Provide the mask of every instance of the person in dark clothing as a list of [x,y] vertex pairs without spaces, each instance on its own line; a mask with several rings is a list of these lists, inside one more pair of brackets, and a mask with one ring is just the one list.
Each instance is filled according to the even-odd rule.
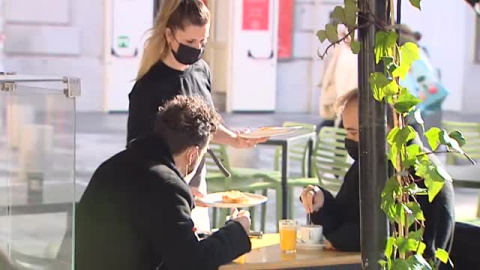
[[129,143],[127,149],[115,155],[103,163],[95,172],[78,206],[76,213],[76,241],[75,258],[76,270],[114,269],[118,270],[167,269],[216,269],[222,265],[251,250],[251,245],[247,232],[250,226],[250,220],[247,212],[240,213],[217,232],[204,240],[200,241],[195,233],[194,225],[190,217],[191,211],[195,206],[188,184],[194,174],[219,123],[220,116],[199,97],[178,96],[164,105],[155,123],[155,132],[138,138]]
[[450,253],[450,258],[455,266],[453,268],[449,265],[439,269],[448,269],[471,270],[476,270],[480,269],[480,257],[478,253],[480,249],[480,226],[475,225],[461,222],[456,222],[453,240],[453,244]]
[[[317,186],[309,186],[304,189],[301,196],[302,202],[313,223],[322,225],[326,239],[328,240],[327,247],[333,249],[345,251],[360,251],[360,218],[359,195],[359,154],[358,143],[359,139],[358,128],[358,91],[354,90],[342,97],[339,102],[344,108],[342,113],[343,123],[347,132],[347,137],[345,141],[345,146],[354,163],[347,172],[342,185],[335,198],[329,191]],[[426,220],[423,238],[426,245],[425,256],[429,258],[434,258],[435,251],[438,247],[449,251],[449,243],[453,232],[454,222],[454,198],[452,182],[446,181],[443,189],[430,204],[426,196],[417,196]],[[441,165],[434,157],[430,157],[435,164]],[[423,180],[416,184],[424,187]]]
[[[209,66],[202,58],[209,34],[210,18],[210,12],[202,0],[171,0],[163,1],[154,26],[150,32],[150,37],[146,42],[135,85],[129,95],[129,112],[127,128],[127,143],[134,139],[153,131],[154,121],[158,107],[177,95],[200,96],[212,107],[214,106],[211,94],[212,81]],[[240,132],[235,132],[220,124],[218,130],[212,138],[213,142],[227,145],[237,148],[249,148],[263,142],[268,138],[254,139],[245,139],[239,136]],[[205,178],[201,176],[203,167],[203,161],[198,171],[190,183],[191,189],[195,195],[201,196],[208,191]],[[195,222],[201,224],[209,224],[207,208],[196,208],[195,213]]]

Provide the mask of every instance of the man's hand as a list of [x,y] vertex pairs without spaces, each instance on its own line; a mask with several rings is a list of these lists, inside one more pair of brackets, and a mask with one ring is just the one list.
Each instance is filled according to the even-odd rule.
[[322,190],[315,186],[309,185],[302,191],[301,196],[302,203],[308,215],[309,214],[310,214],[317,211],[324,206],[324,195]]
[[334,246],[332,245],[330,241],[326,240],[325,241],[325,248],[329,250],[336,250]]
[[194,187],[190,187],[191,192],[193,196],[195,203],[196,206],[203,207],[209,207],[209,206],[199,201],[198,198],[203,198],[204,196],[204,194],[199,191],[198,188]]
[[248,235],[250,231],[251,221],[250,217],[250,213],[251,212],[243,210],[239,212],[237,208],[233,208],[230,217],[230,219],[236,221],[240,223]]

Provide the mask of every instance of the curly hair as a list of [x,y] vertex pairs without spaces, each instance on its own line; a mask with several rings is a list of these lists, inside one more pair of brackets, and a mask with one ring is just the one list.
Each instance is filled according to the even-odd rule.
[[160,107],[155,124],[155,134],[165,140],[168,145],[172,155],[179,154],[189,147],[194,146],[198,146],[202,148],[206,145],[211,137],[216,131],[221,122],[221,116],[211,107],[206,104],[202,97],[196,96],[192,97],[181,95],[175,97],[171,100],[165,103],[164,107]]

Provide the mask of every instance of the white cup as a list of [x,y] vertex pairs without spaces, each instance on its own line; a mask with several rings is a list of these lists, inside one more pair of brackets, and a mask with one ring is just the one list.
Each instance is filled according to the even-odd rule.
[[307,225],[305,226],[301,226],[300,229],[300,240],[302,243],[311,245],[312,244],[320,244],[322,238],[323,228],[321,225]]

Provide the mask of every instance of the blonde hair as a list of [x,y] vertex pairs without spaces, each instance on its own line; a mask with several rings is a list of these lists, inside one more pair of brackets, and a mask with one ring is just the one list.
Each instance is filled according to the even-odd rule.
[[334,106],[336,111],[337,115],[341,115],[343,112],[345,108],[348,103],[354,100],[358,100],[359,96],[359,92],[358,89],[353,89],[351,90],[339,97],[337,99]]
[[167,27],[168,28],[173,31],[177,29],[183,30],[186,26],[191,25],[203,26],[210,22],[210,12],[202,0],[166,0],[161,6],[160,12],[158,14],[153,28],[149,30],[150,37],[145,41],[144,50],[136,80],[142,78],[158,61],[163,59],[168,55],[169,49],[169,45],[165,35]]

